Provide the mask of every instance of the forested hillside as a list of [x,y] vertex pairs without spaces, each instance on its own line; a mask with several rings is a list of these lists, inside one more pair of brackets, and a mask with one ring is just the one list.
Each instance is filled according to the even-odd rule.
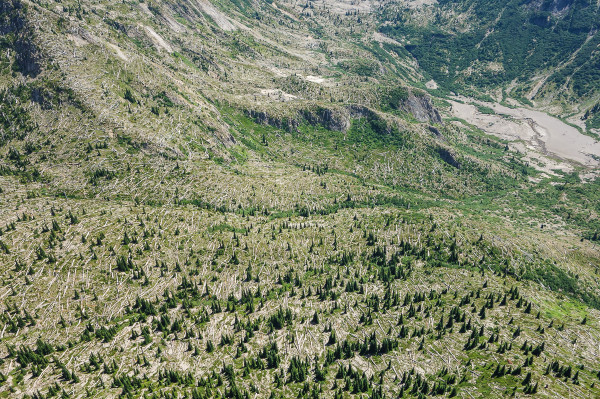
[[599,69],[598,46],[600,38],[597,34],[600,22],[598,2],[586,0],[524,1],[484,1],[474,0],[448,1],[440,0],[432,9],[415,11],[404,9],[392,3],[382,17],[385,21],[380,31],[394,37],[400,38],[407,42],[406,48],[418,61],[420,66],[445,89],[460,92],[470,88],[481,91],[503,88],[507,95],[538,101],[556,101],[571,105],[596,101],[598,96]]
[[[485,2],[473,1],[406,2],[165,0],[139,1],[5,0],[0,7],[0,398],[233,398],[560,397],[600,396],[600,218],[599,158],[591,147],[582,156],[553,152],[541,125],[501,113],[494,99],[516,113],[530,101],[571,107],[576,98],[591,130],[575,129],[572,139],[594,141],[597,84],[594,79],[596,4],[581,2]],[[535,137],[514,140],[491,129],[488,121],[511,124]],[[472,111],[479,126],[455,115],[458,108]]]

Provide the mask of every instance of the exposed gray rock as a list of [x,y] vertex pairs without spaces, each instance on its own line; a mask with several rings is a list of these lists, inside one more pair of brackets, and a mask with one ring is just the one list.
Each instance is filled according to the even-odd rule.
[[286,130],[291,131],[297,130],[299,123],[298,119],[292,118],[280,118],[270,115],[267,111],[246,110],[245,112],[249,117],[253,119],[258,123],[275,127]]
[[22,30],[25,25],[25,20],[22,11],[22,3],[18,0],[3,0],[0,4],[0,34],[4,35]]
[[400,108],[414,116],[417,121],[421,122],[442,123],[442,119],[437,109],[433,105],[429,96],[423,95],[416,95],[411,92],[407,100],[403,101]]
[[452,166],[458,169],[460,169],[461,166],[454,154],[447,149],[442,147],[437,147],[436,151],[442,160]]
[[279,117],[271,115],[268,111],[262,110],[246,110],[245,114],[259,123],[291,131],[296,131],[304,121],[313,126],[322,126],[329,130],[335,131],[346,132],[351,126],[352,120],[359,118],[380,119],[376,112],[362,105],[349,105],[344,107],[336,107],[328,108],[320,106],[314,107],[309,107],[298,110],[295,116]]
[[566,10],[573,4],[574,0],[535,0],[531,2],[530,6],[535,9],[539,11],[548,11],[555,15],[563,13]]
[[24,9],[20,0],[3,0],[0,4],[0,34],[5,35],[14,34],[13,49],[16,55],[15,61],[19,71],[25,75],[33,77],[37,76],[41,71],[41,53],[35,43],[35,35],[31,27],[28,26]]
[[349,113],[344,110],[319,107],[315,110],[304,110],[302,114],[306,121],[312,125],[321,125],[330,130],[344,132],[348,130],[351,123],[351,119]]
[[40,61],[42,57],[38,47],[33,43],[33,35],[28,32],[19,36],[15,42],[16,60],[20,72],[25,75],[33,77],[37,76],[41,71]]
[[445,136],[441,133],[439,129],[433,126],[428,126],[428,129],[437,139],[445,141],[446,140]]

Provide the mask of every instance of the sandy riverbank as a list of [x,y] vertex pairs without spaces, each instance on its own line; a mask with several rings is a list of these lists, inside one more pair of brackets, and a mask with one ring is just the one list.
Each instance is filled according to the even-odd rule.
[[[480,102],[464,98],[456,98],[462,102],[450,101],[452,107],[450,114],[455,117],[462,119],[488,133],[510,141],[524,143],[526,147],[545,156],[570,163],[575,163],[591,168],[600,167],[600,141],[580,133],[577,129],[546,113],[525,108],[511,108],[497,104]],[[485,114],[480,112],[476,106],[467,102],[475,103],[493,109],[496,114]]]

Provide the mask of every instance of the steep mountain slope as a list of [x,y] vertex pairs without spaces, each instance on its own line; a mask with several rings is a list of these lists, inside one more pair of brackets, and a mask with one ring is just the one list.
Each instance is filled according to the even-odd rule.
[[[525,101],[532,100],[536,103],[564,107],[558,112],[566,114],[586,111],[598,101],[598,54],[597,49],[600,39],[597,34],[600,22],[598,2],[585,0],[521,1],[489,1],[466,0],[462,1],[439,1],[427,8],[405,9],[391,2],[382,14],[384,22],[382,32],[400,40],[418,61],[420,66],[439,84],[446,89],[464,93],[465,87],[480,92],[493,93],[495,89],[503,89],[505,94]],[[595,122],[588,127],[596,126]]]
[[[462,121],[448,118],[451,100],[424,84],[434,73],[416,63],[417,51],[400,43],[398,20],[386,17],[399,3],[328,1],[306,3],[186,0],[138,1],[6,1],[0,7],[0,397],[50,398],[55,397],[357,397],[436,396],[489,397],[527,395],[592,397],[598,394],[599,286],[600,183],[595,168],[557,159],[566,172],[535,164],[513,145]],[[460,15],[484,5],[464,3],[405,2],[405,15],[425,15],[440,8]],[[575,4],[531,4],[558,19]],[[435,79],[458,90],[464,83]],[[381,34],[394,21],[395,31]]]

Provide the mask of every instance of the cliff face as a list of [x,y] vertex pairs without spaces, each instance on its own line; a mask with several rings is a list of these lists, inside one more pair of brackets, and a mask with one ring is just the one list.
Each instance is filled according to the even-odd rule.
[[273,115],[267,110],[246,110],[246,114],[257,122],[263,124],[272,126],[290,131],[295,131],[304,122],[312,126],[322,126],[329,130],[336,131],[345,132],[351,127],[352,119],[364,117],[375,117],[376,113],[372,110],[364,106],[356,105],[348,105],[340,107],[307,106],[289,114],[285,117]]
[[[291,131],[296,130],[301,123],[305,122],[313,126],[322,126],[330,130],[335,131],[346,132],[351,126],[353,119],[366,118],[373,118],[378,119],[377,112],[365,106],[354,104],[343,106],[334,106],[330,107],[318,106],[308,106],[295,112],[290,113],[287,117],[283,117],[274,115],[268,110],[247,110],[246,114],[259,123],[276,127]],[[401,102],[397,105],[398,109],[412,115],[418,122],[427,122],[435,124],[440,124],[443,122],[439,111],[434,107],[430,97],[425,95],[416,95],[411,92],[406,99]]]
[[41,57],[39,49],[35,46],[35,35],[33,30],[27,23],[25,8],[20,0],[4,0],[0,6],[0,35],[6,37],[9,45],[15,53],[15,64],[13,68],[28,76],[33,77],[38,75],[41,71],[41,67],[40,63]]
[[544,1],[538,0],[534,0],[536,1],[531,2],[531,7],[535,9],[541,11],[548,11],[554,13],[559,13],[571,7],[574,1],[572,0],[548,0]]
[[437,109],[432,104],[430,97],[426,96],[418,96],[412,93],[411,93],[405,101],[401,104],[400,108],[414,116],[417,121],[421,122],[442,123],[442,119]]
[[445,148],[441,147],[439,147],[436,151],[442,160],[452,166],[460,170],[461,166],[454,153],[449,150]]
[[0,34],[4,35],[15,32],[21,30],[24,25],[24,20],[21,14],[22,8],[22,3],[18,0],[4,0],[0,5]]

